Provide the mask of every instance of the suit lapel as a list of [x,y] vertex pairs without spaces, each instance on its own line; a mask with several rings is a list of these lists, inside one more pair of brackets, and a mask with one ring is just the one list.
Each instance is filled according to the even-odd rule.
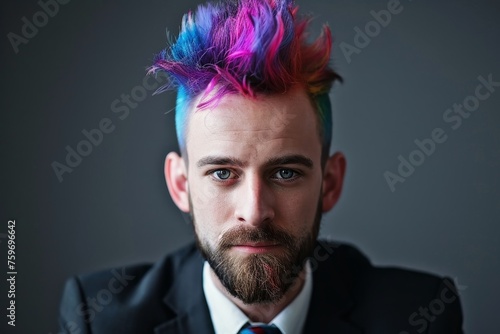
[[195,251],[180,268],[171,287],[165,297],[164,302],[167,306],[176,316],[172,319],[161,324],[155,328],[155,334],[180,334],[185,333],[214,334],[213,326],[207,304],[205,298],[202,285],[202,277],[203,259],[199,253]]
[[314,259],[310,262],[316,261],[315,263],[311,263],[313,272],[313,290],[307,317],[303,333],[320,333],[326,330],[330,333],[343,334],[359,334],[364,333],[362,329],[349,321],[349,312],[353,310],[356,306],[350,292],[350,272],[348,267],[343,260],[342,251],[336,247],[329,245],[325,248],[325,243],[318,244],[317,247],[322,247],[326,250],[331,252],[327,259],[323,261]]

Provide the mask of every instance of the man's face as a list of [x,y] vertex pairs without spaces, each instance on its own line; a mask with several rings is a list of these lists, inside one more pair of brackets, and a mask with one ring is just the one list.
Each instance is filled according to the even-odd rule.
[[261,96],[255,101],[238,95],[226,95],[215,107],[192,112],[190,116],[186,141],[189,162],[187,170],[191,214],[199,247],[224,286],[234,296],[246,303],[278,302],[292,284],[300,271],[306,257],[310,255],[317,236],[321,214],[322,171],[321,166],[321,147],[316,114],[309,99],[303,90],[297,88],[281,95]]

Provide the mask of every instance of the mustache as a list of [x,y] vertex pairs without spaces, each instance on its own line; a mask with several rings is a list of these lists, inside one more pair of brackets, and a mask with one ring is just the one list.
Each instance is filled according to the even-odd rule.
[[246,226],[239,226],[229,230],[223,234],[219,241],[219,249],[226,249],[238,244],[263,242],[280,244],[287,247],[293,247],[295,242],[293,236],[292,236],[283,230],[270,225],[266,225],[262,227],[254,228]]

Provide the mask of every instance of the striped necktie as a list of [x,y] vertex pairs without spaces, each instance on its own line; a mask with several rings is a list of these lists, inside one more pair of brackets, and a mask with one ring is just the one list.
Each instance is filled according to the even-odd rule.
[[239,331],[238,334],[282,334],[282,332],[274,325],[259,325],[251,326],[253,325],[248,325]]

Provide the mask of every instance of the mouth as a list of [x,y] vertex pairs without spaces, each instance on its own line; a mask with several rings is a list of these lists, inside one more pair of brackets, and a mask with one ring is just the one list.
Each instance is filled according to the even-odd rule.
[[271,252],[281,247],[281,245],[276,243],[264,242],[260,242],[256,243],[248,243],[233,245],[232,248],[238,251],[245,253],[255,254],[262,253],[266,253]]

